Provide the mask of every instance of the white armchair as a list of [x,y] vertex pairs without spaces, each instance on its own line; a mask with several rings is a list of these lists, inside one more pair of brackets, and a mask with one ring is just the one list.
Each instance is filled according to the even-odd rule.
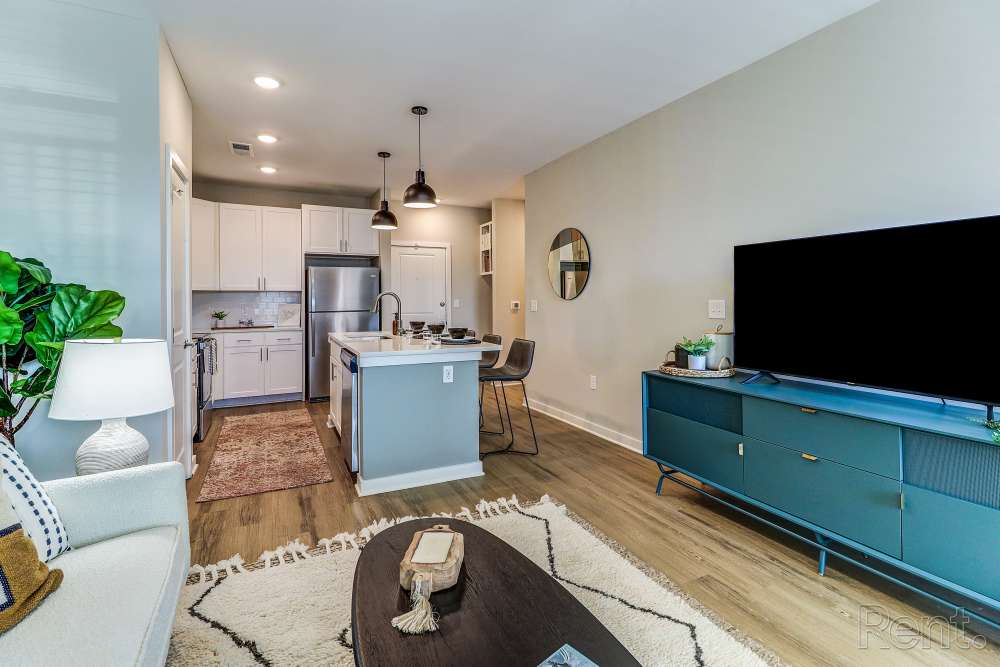
[[0,661],[5,665],[161,665],[165,662],[177,603],[190,566],[187,508],[183,467],[177,463],[164,463],[53,481],[42,484],[61,515],[73,549],[47,563],[64,571],[64,583],[25,620],[0,637]]

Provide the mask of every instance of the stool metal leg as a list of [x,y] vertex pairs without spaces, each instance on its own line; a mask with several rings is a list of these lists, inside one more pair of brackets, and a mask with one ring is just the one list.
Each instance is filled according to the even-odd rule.
[[[485,429],[485,417],[483,409],[483,401],[482,390],[480,394],[480,432],[484,434],[495,435],[505,435],[506,432],[499,400],[499,396],[496,387],[496,382],[491,382],[495,399],[498,417],[500,421],[501,427],[501,431],[494,431]],[[483,382],[481,384],[481,391]]]
[[538,444],[525,385],[521,379],[520,381],[525,399],[525,403],[527,411],[534,444],[534,451],[523,451],[513,449],[515,438],[514,428],[510,416],[508,398],[506,394],[505,385],[501,382],[501,392],[503,393],[505,410],[507,417],[507,421],[510,428],[510,440],[504,448],[494,450],[486,452],[480,454],[480,459],[483,459],[490,455],[508,453],[513,454],[536,455],[539,453]]

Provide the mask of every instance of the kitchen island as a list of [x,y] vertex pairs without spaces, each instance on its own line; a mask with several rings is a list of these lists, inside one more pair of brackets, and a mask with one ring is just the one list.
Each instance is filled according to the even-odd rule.
[[[344,460],[357,476],[356,491],[362,496],[483,475],[479,452],[478,364],[483,353],[501,350],[500,346],[487,343],[458,345],[436,344],[426,340],[412,340],[379,332],[329,333],[331,348],[331,382],[339,387],[331,389],[331,425],[340,432]],[[338,406],[334,404],[338,395],[342,397]]]

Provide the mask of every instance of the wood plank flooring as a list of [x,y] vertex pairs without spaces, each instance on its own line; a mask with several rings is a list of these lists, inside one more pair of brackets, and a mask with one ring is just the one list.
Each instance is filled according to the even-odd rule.
[[[534,412],[541,452],[537,457],[502,455],[486,459],[484,477],[358,499],[341,457],[336,433],[325,426],[327,403],[306,404],[324,444],[335,479],[328,483],[206,503],[195,502],[209,465],[223,416],[302,408],[304,403],[294,403],[218,410],[207,440],[194,448],[200,464],[188,487],[193,563],[210,563],[238,553],[251,562],[263,551],[297,538],[308,545],[346,530],[355,530],[379,518],[457,510],[485,498],[515,495],[528,501],[549,493],[742,631],[795,665],[1000,665],[1000,650],[995,643],[969,647],[961,644],[962,637],[942,624],[924,620],[941,613],[891,585],[831,559],[825,578],[816,575],[816,554],[780,534],[677,485],[666,483],[664,496],[656,497],[657,467],[641,455]],[[516,389],[508,389],[518,439],[529,438],[527,418]],[[864,633],[859,621],[873,621],[888,618],[870,633]],[[483,449],[503,444],[498,437],[484,436]]]

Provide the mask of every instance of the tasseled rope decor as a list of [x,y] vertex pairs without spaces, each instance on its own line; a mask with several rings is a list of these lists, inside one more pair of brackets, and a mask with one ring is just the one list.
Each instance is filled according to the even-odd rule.
[[433,592],[449,588],[456,584],[464,557],[464,536],[442,524],[426,530],[416,531],[400,565],[400,586],[411,591],[411,610],[392,619],[392,626],[407,634],[420,634],[438,630],[438,615],[432,608],[430,597]]

